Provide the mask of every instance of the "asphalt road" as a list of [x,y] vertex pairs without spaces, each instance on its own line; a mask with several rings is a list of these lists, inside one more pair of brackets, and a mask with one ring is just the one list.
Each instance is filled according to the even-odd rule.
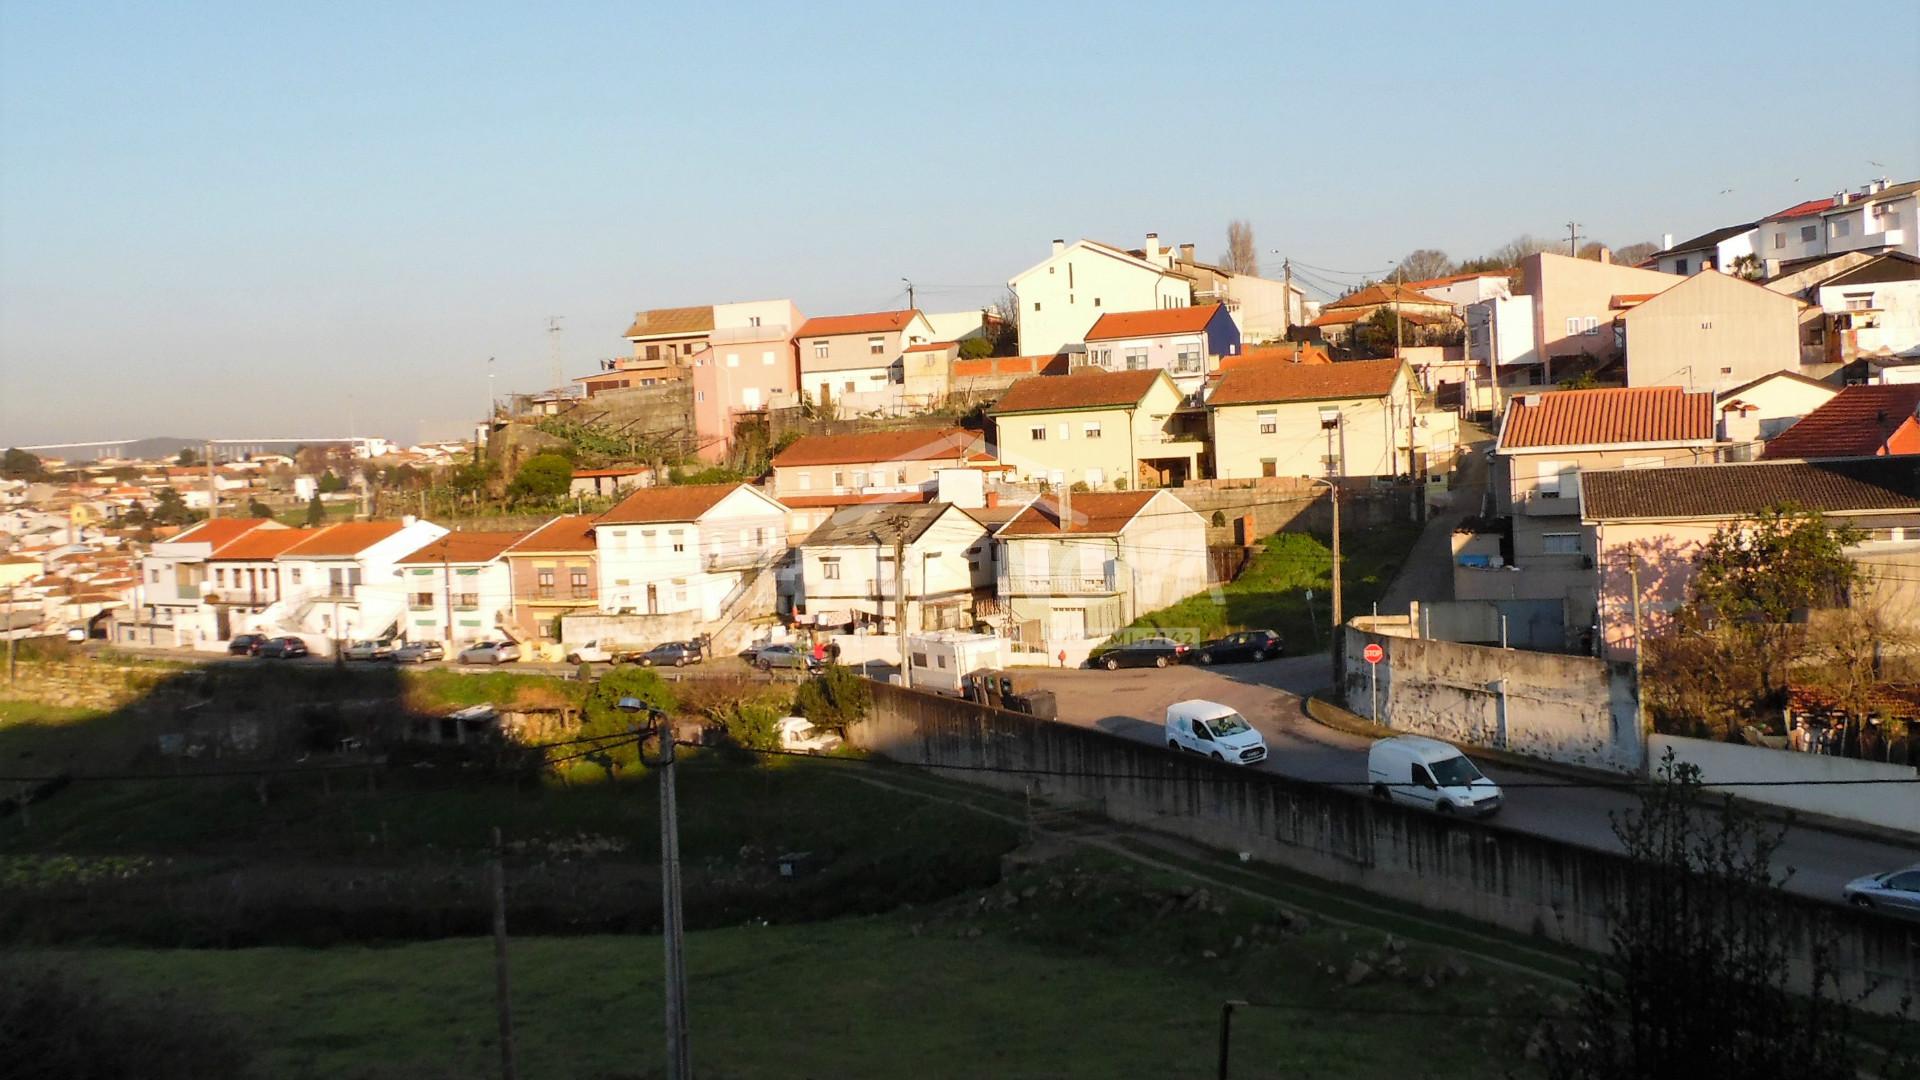
[[[1300,779],[1339,782],[1363,782],[1368,738],[1324,727],[1305,716],[1301,696],[1330,682],[1326,654],[1236,665],[1171,667],[1166,669],[1054,670],[1038,676],[1040,684],[1055,690],[1061,721],[1162,746],[1165,706],[1191,697],[1211,700],[1236,708],[1265,736],[1271,756],[1258,767]],[[1483,771],[1498,783],[1559,784],[1562,788],[1509,788],[1497,824],[1600,850],[1620,851],[1609,816],[1638,806],[1631,793],[1569,784],[1554,776],[1481,762]],[[1837,901],[1843,883],[1863,874],[1920,863],[1920,846],[1888,843],[1797,825],[1789,830],[1775,859],[1775,870],[1792,869],[1788,890]]]

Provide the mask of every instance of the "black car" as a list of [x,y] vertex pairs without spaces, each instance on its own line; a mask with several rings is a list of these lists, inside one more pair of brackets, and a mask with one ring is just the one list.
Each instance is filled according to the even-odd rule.
[[268,639],[264,635],[254,634],[242,634],[234,637],[230,642],[227,650],[230,655],[245,656],[251,656],[258,655],[262,647]]
[[1110,671],[1123,667],[1164,667],[1183,662],[1191,646],[1161,637],[1154,637],[1123,644],[1104,651],[1090,658],[1089,663]]
[[634,658],[634,662],[642,666],[682,666],[703,661],[703,654],[699,643],[688,641],[663,642]]
[[263,658],[273,658],[288,659],[309,656],[309,650],[301,638],[289,636],[268,639],[259,648],[257,655]]
[[1224,662],[1246,661],[1257,662],[1284,655],[1283,641],[1278,633],[1270,630],[1255,630],[1236,633],[1202,643],[1195,651],[1195,659],[1202,665]]

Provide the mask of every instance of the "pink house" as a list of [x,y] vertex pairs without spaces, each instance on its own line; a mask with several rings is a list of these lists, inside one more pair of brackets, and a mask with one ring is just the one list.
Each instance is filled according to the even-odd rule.
[[1621,306],[1661,293],[1685,280],[1680,276],[1599,261],[1580,259],[1544,252],[1524,258],[1520,264],[1520,284],[1516,292],[1533,298],[1534,356],[1547,365],[1541,383],[1551,385],[1561,377],[1560,373],[1588,369],[1622,355],[1612,326]]
[[[754,308],[768,308],[767,312],[726,319],[734,325],[716,327],[705,348],[691,357],[697,454],[707,462],[722,462],[733,448],[735,424],[741,416],[793,404],[797,399],[799,374],[793,332],[803,318],[795,305],[782,300],[776,304],[754,304]],[[716,311],[729,313],[730,308],[750,305],[717,305]]]

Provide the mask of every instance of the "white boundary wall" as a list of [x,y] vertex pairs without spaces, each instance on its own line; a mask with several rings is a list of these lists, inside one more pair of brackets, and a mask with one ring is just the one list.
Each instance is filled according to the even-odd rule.
[[[1792,781],[1915,779],[1915,768],[1829,756],[1656,734],[1650,738],[1650,761],[1655,768],[1671,747],[1677,761],[1698,766],[1703,780]],[[1920,784],[1856,784],[1733,788],[1728,792],[1749,800],[1920,834]]]

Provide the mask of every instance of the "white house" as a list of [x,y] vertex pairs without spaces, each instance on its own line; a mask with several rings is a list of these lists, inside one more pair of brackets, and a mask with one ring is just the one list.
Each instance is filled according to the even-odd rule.
[[1687,239],[1676,244],[1669,233],[1663,237],[1662,249],[1652,257],[1659,272],[1685,276],[1695,274],[1707,269],[1715,269],[1725,273],[1736,273],[1739,260],[1755,256],[1756,223],[1749,222],[1720,228]]
[[[1110,311],[1136,311],[1189,306],[1192,302],[1191,279],[1166,266],[1113,246],[1085,239],[1070,244],[1056,238],[1049,258],[1013,276],[1008,283],[1018,302],[1020,355],[1052,355],[1083,340],[1086,332],[1100,316]],[[1157,234],[1148,234],[1148,245],[1157,249]]]
[[[977,594],[992,587],[995,572],[987,527],[959,507],[937,503],[907,506],[854,506],[841,509],[800,543],[799,587],[794,598],[796,621],[824,627],[868,622],[887,632],[898,632],[898,588],[905,586],[908,630],[970,628]],[[896,540],[900,543],[906,569],[904,582],[895,577]]]
[[808,318],[794,334],[799,354],[800,387],[818,407],[837,406],[841,412],[868,412],[891,408],[898,401],[902,356],[908,347],[933,341],[933,331],[925,316],[916,309]]
[[1802,259],[1852,251],[1896,251],[1920,257],[1920,181],[1892,184],[1882,177],[1855,191],[1840,191],[1829,197],[1804,201],[1761,220],[1757,226],[1756,251],[1770,279],[1783,271],[1783,265]]
[[1511,296],[1511,278],[1508,272],[1500,271],[1464,272],[1463,273],[1405,283],[1404,288],[1445,301],[1453,306],[1459,314],[1469,305]]
[[404,585],[396,566],[402,557],[449,532],[444,527],[409,516],[400,521],[346,522],[315,530],[311,537],[277,555],[274,560],[280,576],[280,599],[252,619],[251,630],[300,635],[316,653],[330,649],[332,640],[396,636],[403,624],[407,606]]
[[1206,521],[1167,489],[1161,490],[1062,494],[1038,498],[997,530],[997,585],[1007,636],[1046,645],[1049,655],[1074,643],[1081,650],[1137,618],[1207,588]]
[[1833,398],[1839,391],[1838,387],[1793,371],[1783,370],[1771,373],[1718,393],[1715,403],[1718,415],[1717,438],[1730,445],[1722,450],[1723,460],[1748,460],[1758,455],[1760,446]]
[[400,559],[397,567],[407,596],[406,638],[413,641],[432,640],[444,643],[451,651],[474,642],[515,636],[507,631],[513,606],[512,578],[506,552],[527,536],[526,532],[450,532]]
[[787,507],[749,484],[652,487],[635,491],[597,520],[593,530],[599,561],[600,609],[606,613],[646,615],[688,614],[714,620],[747,579],[768,567],[786,551]]
[[261,519],[216,518],[196,524],[168,539],[156,542],[141,562],[141,582],[135,596],[137,609],[129,622],[121,623],[120,639],[127,643],[192,646],[220,640],[212,627],[202,622],[203,595],[213,581],[208,564],[218,551],[256,530],[286,530],[281,524]]
[[1131,370],[1165,370],[1183,395],[1194,395],[1203,386],[1213,358],[1239,354],[1241,333],[1222,303],[1211,303],[1199,306],[1132,312],[1115,311],[1102,316],[1085,332],[1086,351],[1077,366],[1099,368],[1108,371]]

